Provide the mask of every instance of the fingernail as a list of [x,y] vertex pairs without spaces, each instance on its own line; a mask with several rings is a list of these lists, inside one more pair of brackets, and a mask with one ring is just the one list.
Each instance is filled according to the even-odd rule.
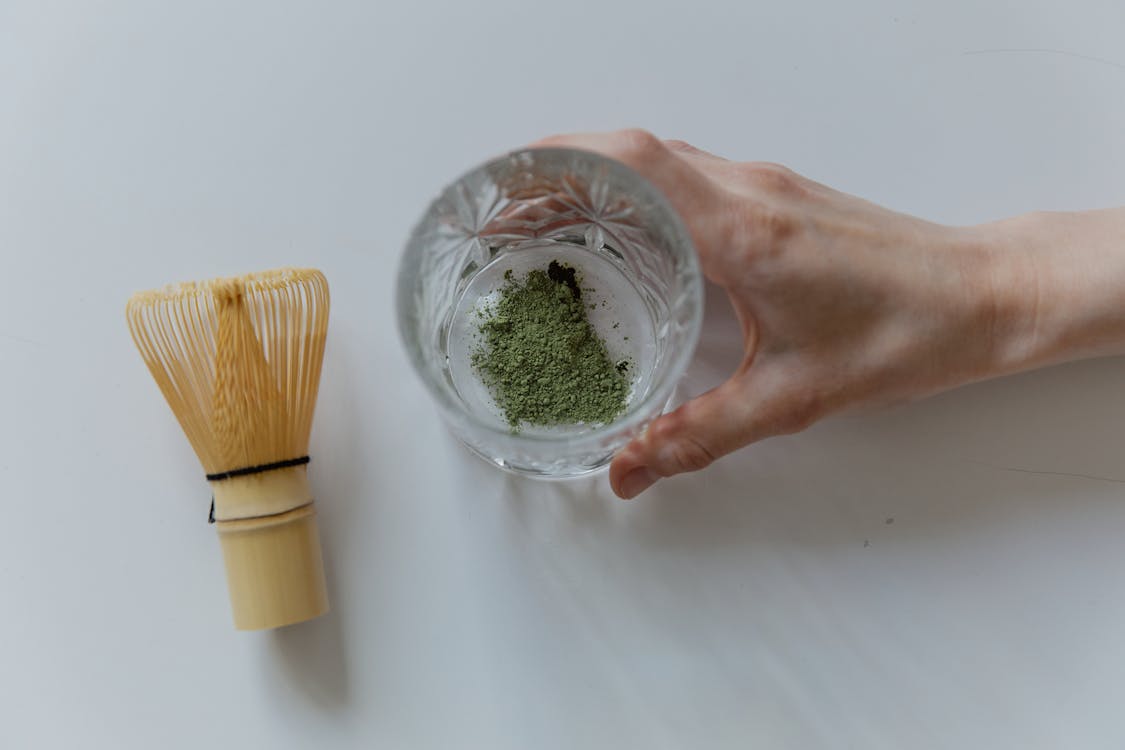
[[623,499],[631,499],[638,495],[650,487],[657,481],[658,477],[651,472],[646,466],[640,466],[628,472],[623,478],[621,482],[621,488]]

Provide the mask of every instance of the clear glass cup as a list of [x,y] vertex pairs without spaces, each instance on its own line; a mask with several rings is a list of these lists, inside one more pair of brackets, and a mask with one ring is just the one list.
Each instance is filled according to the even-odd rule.
[[[436,401],[452,432],[478,455],[505,470],[547,478],[572,477],[597,470],[665,408],[694,351],[701,325],[703,293],[697,258],[687,230],[664,196],[649,182],[619,162],[592,153],[567,149],[521,150],[486,163],[461,177],[432,202],[409,238],[400,263],[396,303],[400,336],[413,366]],[[591,305],[590,321],[604,339],[612,361],[629,360],[630,391],[625,410],[610,423],[510,427],[471,365],[479,310],[503,284],[508,270],[518,278],[535,268],[544,269],[553,259],[577,269]]]

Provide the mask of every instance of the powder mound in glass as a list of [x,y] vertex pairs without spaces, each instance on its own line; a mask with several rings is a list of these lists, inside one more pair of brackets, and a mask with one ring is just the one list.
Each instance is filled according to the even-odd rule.
[[610,422],[624,410],[628,393],[627,362],[613,362],[603,339],[589,322],[576,269],[552,260],[546,270],[534,269],[521,279],[507,273],[495,303],[479,312],[478,346],[472,355],[472,364],[490,391],[512,430],[518,431],[521,424],[546,425]]

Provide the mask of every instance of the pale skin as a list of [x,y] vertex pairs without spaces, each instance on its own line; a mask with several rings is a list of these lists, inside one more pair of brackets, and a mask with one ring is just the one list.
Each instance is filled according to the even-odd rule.
[[766,437],[797,432],[830,415],[874,405],[920,398],[975,381],[1081,358],[1125,354],[1125,208],[1069,213],[1039,212],[972,227],[944,226],[895,212],[826,187],[773,163],[728,161],[678,141],[663,141],[641,129],[616,132],[554,136],[535,145],[572,147],[598,152],[631,166],[662,190],[688,225],[706,278],[726,290],[742,329],[743,362],[725,383],[661,417],[616,456],[609,471],[612,488],[622,499],[635,497],[660,479],[704,468],[719,458]]

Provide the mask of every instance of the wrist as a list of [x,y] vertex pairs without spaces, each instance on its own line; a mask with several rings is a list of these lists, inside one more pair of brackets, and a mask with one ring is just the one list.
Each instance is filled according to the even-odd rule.
[[1125,210],[1073,213],[1033,213],[969,229],[981,251],[985,283],[983,302],[987,306],[992,355],[991,374],[1001,375],[1075,359],[1125,353]]

